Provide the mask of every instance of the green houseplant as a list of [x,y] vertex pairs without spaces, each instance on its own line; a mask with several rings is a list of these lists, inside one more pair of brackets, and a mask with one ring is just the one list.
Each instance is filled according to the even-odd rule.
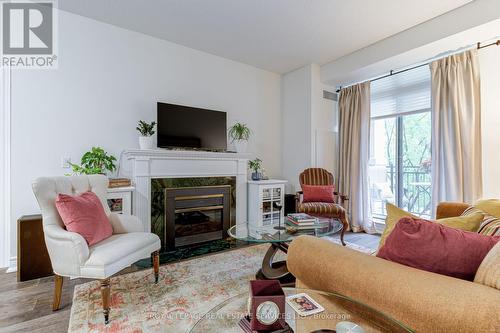
[[112,172],[116,170],[116,164],[115,166],[116,159],[114,156],[110,155],[106,152],[100,147],[92,147],[92,149],[84,154],[81,159],[81,165],[69,163],[72,168],[73,172],[77,174],[105,174],[107,171]]
[[247,145],[251,132],[250,128],[245,124],[237,122],[229,129],[228,134],[231,139],[231,143],[234,143],[237,152],[242,153],[246,152]]
[[255,160],[250,160],[248,163],[250,169],[253,171],[251,175],[252,180],[253,180],[257,181],[262,179],[262,173],[260,172],[262,165],[262,160],[258,158],[253,159]]
[[136,126],[136,130],[140,133],[139,142],[140,149],[153,149],[153,141],[152,136],[154,135],[155,131],[156,122],[154,121],[150,123],[148,123],[142,120],[140,120],[137,127]]

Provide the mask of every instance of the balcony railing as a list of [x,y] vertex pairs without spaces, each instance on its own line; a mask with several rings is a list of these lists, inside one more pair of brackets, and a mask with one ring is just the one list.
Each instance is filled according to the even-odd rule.
[[387,166],[385,172],[385,177],[386,183],[371,183],[372,216],[385,219],[386,213],[385,204],[389,202],[397,205],[403,209],[421,217],[429,218],[431,214],[431,175],[430,171],[418,166],[404,166],[402,170],[400,193],[401,197],[398,201],[396,197],[397,189],[397,174],[395,166]]

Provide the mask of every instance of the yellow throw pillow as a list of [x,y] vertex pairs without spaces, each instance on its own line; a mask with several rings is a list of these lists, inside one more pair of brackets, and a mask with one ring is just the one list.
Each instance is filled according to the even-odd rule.
[[475,213],[470,215],[464,216],[445,218],[435,221],[443,225],[454,228],[472,232],[477,232],[479,229],[484,217],[484,215],[480,213]]
[[481,263],[476,273],[474,280],[475,283],[479,283],[490,287],[495,288],[500,290],[500,241],[491,249]]
[[480,210],[494,217],[499,218],[500,218],[500,200],[498,199],[486,199],[484,200],[480,200],[475,203],[474,206],[475,207]]
[[[435,221],[446,226],[467,231],[471,231],[476,232],[479,228],[483,220],[483,214],[479,213],[475,213],[470,215],[440,219]],[[400,219],[406,217],[420,218],[392,204],[388,203],[387,202],[386,207],[387,215],[385,223],[385,228],[381,236],[379,246],[379,250],[384,244],[386,239],[393,230],[395,226]]]
[[384,245],[385,241],[388,236],[393,230],[395,226],[400,219],[404,217],[409,217],[418,218],[418,217],[392,204],[388,203],[386,205],[386,210],[387,214],[385,224],[385,228],[381,236],[379,245],[379,249]]
[[483,214],[483,220],[477,232],[484,235],[491,236],[500,236],[500,218],[495,217],[488,213],[477,208],[477,207],[473,206],[468,208],[463,212],[461,216],[468,216],[479,213]]

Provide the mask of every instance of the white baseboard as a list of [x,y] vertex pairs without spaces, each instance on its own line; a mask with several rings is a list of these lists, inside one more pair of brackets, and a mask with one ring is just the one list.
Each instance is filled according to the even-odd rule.
[[9,266],[6,272],[8,273],[12,272],[16,272],[17,270],[17,257],[11,257],[9,260]]

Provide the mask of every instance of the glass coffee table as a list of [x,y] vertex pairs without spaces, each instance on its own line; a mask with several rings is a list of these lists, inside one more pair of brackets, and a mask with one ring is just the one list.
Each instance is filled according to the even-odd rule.
[[269,243],[270,246],[263,259],[262,267],[256,274],[256,279],[277,279],[284,285],[294,285],[295,279],[288,271],[285,261],[274,261],[276,254],[280,252],[287,253],[289,244],[292,240],[302,235],[310,235],[316,237],[320,237],[331,236],[340,232],[343,228],[343,224],[337,219],[322,219],[322,226],[312,229],[299,230],[286,227],[276,228],[276,226],[253,227],[249,224],[235,225],[228,230],[228,235],[235,239],[248,242],[259,243]]
[[[397,333],[402,332],[415,332],[402,323],[365,304],[338,294],[304,289],[284,287],[285,296],[305,293],[324,308],[324,311],[307,317],[300,317],[287,303],[284,317],[285,321],[292,328],[294,333],[327,332],[339,332],[350,332],[347,330],[341,330],[340,326],[359,326],[350,331],[354,333],[391,332]],[[189,333],[240,333],[244,332],[238,325],[240,319],[247,315],[248,291],[228,299],[217,305],[200,318],[191,329]]]

